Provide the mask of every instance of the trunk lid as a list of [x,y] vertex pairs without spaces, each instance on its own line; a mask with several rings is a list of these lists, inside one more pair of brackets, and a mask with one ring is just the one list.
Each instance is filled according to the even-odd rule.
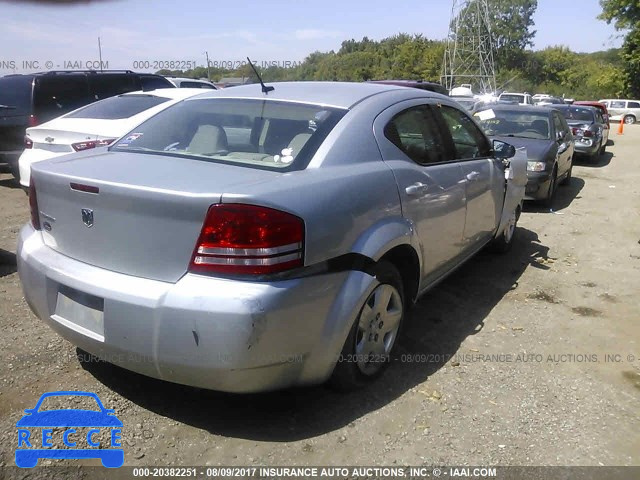
[[[187,271],[191,257],[209,206],[219,202],[223,193],[249,191],[251,185],[277,177],[282,173],[197,160],[149,154],[110,152],[105,149],[65,156],[34,164],[32,168],[32,179],[35,183],[44,241],[48,246],[62,254],[88,264],[125,274],[175,283]],[[73,183],[100,189],[98,193],[87,193]]]

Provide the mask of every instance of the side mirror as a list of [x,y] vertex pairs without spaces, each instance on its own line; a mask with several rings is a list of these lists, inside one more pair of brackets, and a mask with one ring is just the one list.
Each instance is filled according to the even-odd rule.
[[493,153],[495,158],[504,160],[509,159],[515,156],[516,152],[516,148],[512,145],[502,141],[498,140],[493,140]]

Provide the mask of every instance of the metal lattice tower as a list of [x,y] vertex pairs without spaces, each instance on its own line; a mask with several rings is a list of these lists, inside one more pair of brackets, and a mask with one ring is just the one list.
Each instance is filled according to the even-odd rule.
[[471,84],[475,93],[485,94],[495,92],[496,86],[493,45],[489,16],[488,0],[453,0],[450,27],[444,58],[443,67],[442,83],[448,90],[464,84]]

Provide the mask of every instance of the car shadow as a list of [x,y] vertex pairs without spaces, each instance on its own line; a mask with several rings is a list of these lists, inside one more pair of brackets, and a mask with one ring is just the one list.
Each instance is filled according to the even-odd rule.
[[337,393],[324,386],[296,388],[270,393],[243,395],[230,394],[183,386],[146,377],[100,361],[90,360],[85,352],[77,350],[81,366],[103,384],[142,407],[158,414],[215,434],[255,440],[292,441],[309,438],[344,427],[359,418],[388,404],[423,382],[440,369],[457,353],[463,340],[482,330],[486,317],[508,292],[517,288],[519,278],[528,267],[550,269],[541,260],[547,258],[548,248],[541,243],[536,233],[519,227],[512,249],[506,256],[482,252],[423,297],[407,317],[403,333],[400,337],[395,360],[381,378],[364,389],[348,393]]
[[594,168],[602,168],[608,166],[611,162],[614,156],[613,152],[605,152],[604,154],[599,156],[597,162],[593,162],[587,158],[578,156],[574,157],[574,164],[581,167]]
[[526,201],[524,204],[524,211],[534,213],[555,213],[568,208],[576,198],[580,198],[579,195],[585,185],[585,181],[581,178],[573,176],[570,181],[569,185],[560,185],[556,194],[556,197],[552,208],[542,206],[540,203],[533,201]]
[[0,187],[6,187],[14,189],[22,188],[18,180],[11,176],[10,178],[7,178],[0,180]]
[[15,253],[0,249],[0,278],[15,273],[17,270],[17,261]]

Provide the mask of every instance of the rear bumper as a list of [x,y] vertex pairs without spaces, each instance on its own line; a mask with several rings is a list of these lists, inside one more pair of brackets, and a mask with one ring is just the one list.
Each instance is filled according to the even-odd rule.
[[584,141],[575,141],[575,154],[588,156],[595,155],[600,149],[600,139],[595,138]]
[[[187,274],[174,284],[134,277],[98,268],[69,258],[54,251],[43,243],[41,233],[27,224],[20,232],[17,255],[19,272],[26,300],[36,315],[73,344],[109,362],[145,375],[182,384],[231,392],[254,392],[322,382],[330,376],[349,330],[365,298],[374,287],[375,280],[365,273],[350,271],[268,283],[248,282]],[[74,324],[74,318],[61,319],[57,306],[60,286],[103,299],[103,338]]]

